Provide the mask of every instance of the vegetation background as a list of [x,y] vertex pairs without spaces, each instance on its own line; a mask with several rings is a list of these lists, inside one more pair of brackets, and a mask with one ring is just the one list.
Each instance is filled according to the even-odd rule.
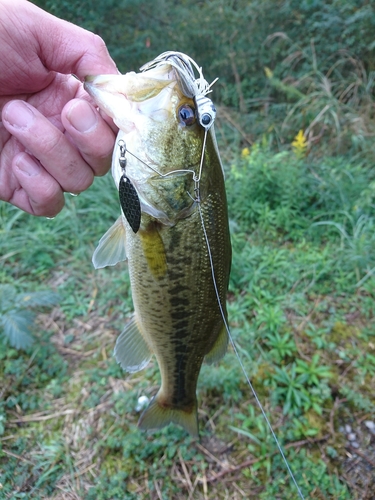
[[[134,70],[167,49],[188,52],[203,68],[207,80],[219,77],[212,97],[218,105],[217,134],[225,168],[234,255],[229,298],[230,325],[244,363],[284,449],[306,499],[375,499],[375,193],[374,146],[375,6],[372,1],[310,0],[213,0],[209,1],[137,0],[37,0],[38,6],[101,35],[122,72]],[[139,395],[153,396],[160,380],[156,364],[132,377],[122,372],[112,357],[114,342],[132,308],[126,264],[94,272],[90,260],[96,243],[120,211],[111,178],[106,176],[77,198],[67,197],[65,209],[53,220],[34,218],[2,202],[0,210],[0,498],[89,499],[294,499],[298,496],[231,350],[217,366],[203,366],[198,389],[201,442],[192,439],[174,425],[150,435],[137,431]]]

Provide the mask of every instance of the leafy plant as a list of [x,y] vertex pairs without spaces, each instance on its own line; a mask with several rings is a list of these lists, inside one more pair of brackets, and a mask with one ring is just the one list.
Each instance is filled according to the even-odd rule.
[[280,401],[284,402],[283,409],[283,414],[294,414],[299,413],[303,410],[306,411],[311,406],[308,392],[304,384],[301,376],[297,374],[294,362],[289,368],[280,368],[276,367],[275,374],[267,382],[277,386],[273,389],[273,397],[276,403]]
[[256,317],[254,322],[257,327],[263,331],[270,332],[271,334],[277,332],[284,323],[285,325],[285,317],[282,309],[279,304],[272,305],[268,304],[263,304],[259,309]]
[[266,342],[271,348],[269,352],[271,356],[273,356],[276,362],[281,362],[284,358],[293,356],[296,351],[296,346],[294,341],[289,333],[286,333],[282,335],[276,332],[267,334],[267,338]]
[[59,297],[58,295],[50,291],[28,292],[30,293],[18,292],[16,288],[11,285],[0,285],[0,323],[3,333],[8,340],[11,346],[20,349],[24,349],[30,346],[33,341],[32,333],[36,326],[34,322],[35,320],[35,314],[34,309],[50,307],[58,303]]
[[272,395],[276,403],[283,402],[283,410],[284,414],[299,414],[307,411],[311,408],[321,415],[323,402],[330,396],[329,392],[323,390],[322,380],[326,379],[332,376],[328,366],[319,366],[319,355],[314,355],[310,364],[302,360],[297,360],[289,366],[280,368],[276,366],[275,371],[267,380],[267,384],[273,387]]
[[320,364],[320,355],[316,353],[312,356],[311,362],[299,359],[296,360],[296,373],[301,374],[300,380],[303,384],[310,385],[314,385],[318,386],[322,379],[327,379],[333,376],[330,367]]

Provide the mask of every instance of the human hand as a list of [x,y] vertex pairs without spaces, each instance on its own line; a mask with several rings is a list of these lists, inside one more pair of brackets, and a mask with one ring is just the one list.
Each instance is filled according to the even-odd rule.
[[24,0],[0,0],[0,110],[1,114],[0,129],[0,198],[34,215],[54,216],[64,207],[64,192],[78,193],[90,187],[95,175],[104,175],[110,167],[111,157],[115,136],[115,127],[101,116],[93,105],[80,80],[90,74],[118,73],[116,67],[109,55],[104,43],[98,36],[53,16]]

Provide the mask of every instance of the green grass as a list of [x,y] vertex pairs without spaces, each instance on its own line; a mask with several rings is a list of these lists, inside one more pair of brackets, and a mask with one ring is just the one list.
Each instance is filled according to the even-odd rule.
[[[34,342],[21,351],[12,347],[7,336],[0,334],[0,498],[106,499],[175,498],[222,498],[297,499],[296,492],[231,349],[218,365],[202,367],[198,385],[200,444],[175,425],[151,434],[141,433],[136,426],[139,414],[135,409],[139,395],[153,396],[161,378],[155,362],[144,371],[130,376],[121,370],[112,356],[115,340],[132,308],[126,264],[98,271],[92,269],[91,256],[98,240],[119,215],[117,197],[110,178],[97,179],[91,189],[75,198],[68,196],[66,208],[53,220],[33,218],[6,204],[0,204],[0,283],[14,288],[18,294],[51,290],[59,293],[59,303],[49,310],[40,309],[32,334]],[[280,440],[298,482],[307,499],[370,499],[374,491],[375,445],[362,422],[375,419],[375,318],[374,188],[373,171],[346,157],[328,157],[318,160],[298,159],[290,152],[275,153],[255,145],[247,158],[233,160],[227,171],[227,186],[234,255],[228,301],[230,326],[244,364]],[[350,424],[357,434],[361,455],[355,456],[340,428]]]

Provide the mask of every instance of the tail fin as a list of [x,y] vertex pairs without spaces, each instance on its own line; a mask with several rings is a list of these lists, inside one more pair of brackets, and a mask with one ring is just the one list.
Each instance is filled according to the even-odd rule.
[[138,423],[139,428],[143,430],[162,428],[170,423],[181,425],[189,434],[195,437],[199,437],[197,410],[196,402],[189,412],[180,409],[170,408],[162,406],[158,400],[158,394],[157,394],[142,414]]

